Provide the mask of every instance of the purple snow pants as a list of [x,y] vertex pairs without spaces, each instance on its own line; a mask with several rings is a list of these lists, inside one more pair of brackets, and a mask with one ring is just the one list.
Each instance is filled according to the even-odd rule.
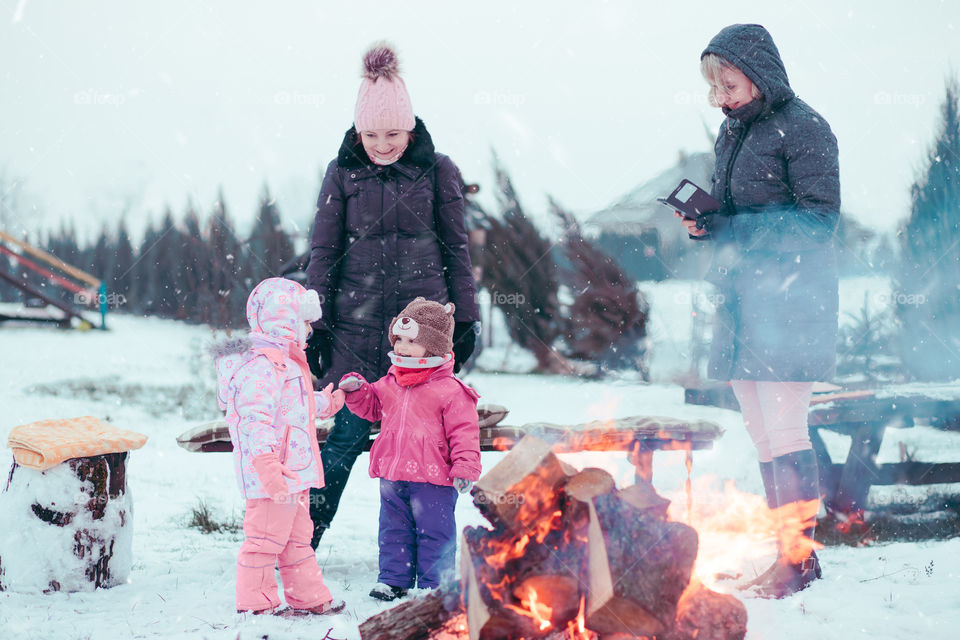
[[379,582],[401,588],[437,588],[444,572],[454,571],[456,536],[454,509],[458,495],[455,488],[422,482],[392,481],[380,478],[381,504],[379,526]]

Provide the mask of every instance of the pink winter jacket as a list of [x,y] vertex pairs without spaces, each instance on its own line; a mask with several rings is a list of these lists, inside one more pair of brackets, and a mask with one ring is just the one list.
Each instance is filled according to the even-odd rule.
[[[370,451],[369,475],[395,481],[427,482],[435,485],[452,486],[454,477],[477,481],[481,472],[477,407],[478,394],[453,375],[453,361],[440,366],[425,382],[411,386],[402,386],[397,383],[392,367],[386,376],[373,383],[366,383],[357,390],[346,394],[346,406],[358,416],[371,421],[381,420],[381,427]],[[362,379],[359,374],[353,373],[343,377],[352,375]]]
[[246,308],[251,330],[249,336],[224,342],[214,347],[218,377],[218,402],[226,417],[234,452],[235,468],[241,491],[247,499],[270,497],[264,488],[252,463],[257,456],[274,451],[284,466],[297,475],[296,479],[284,478],[290,493],[323,487],[323,473],[315,425],[316,412],[312,381],[301,344],[303,336],[298,332],[297,296],[305,290],[297,282],[275,278],[260,284],[251,294]]

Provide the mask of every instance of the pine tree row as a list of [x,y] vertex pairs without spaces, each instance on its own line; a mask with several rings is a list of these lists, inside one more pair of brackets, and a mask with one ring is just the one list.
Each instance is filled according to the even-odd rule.
[[[221,196],[204,223],[191,205],[178,222],[168,208],[159,224],[149,223],[139,246],[135,246],[123,219],[113,231],[104,225],[96,242],[89,246],[81,246],[74,227],[63,224],[42,243],[44,249],[65,261],[96,276],[106,283],[111,310],[225,326],[245,326],[245,303],[250,290],[259,280],[279,274],[280,267],[294,257],[294,241],[283,228],[279,211],[267,192],[261,200],[257,217],[247,238],[239,235]],[[38,275],[19,268],[15,274],[37,288],[53,294],[53,289]],[[73,294],[58,289],[55,296],[72,304],[76,301]]]

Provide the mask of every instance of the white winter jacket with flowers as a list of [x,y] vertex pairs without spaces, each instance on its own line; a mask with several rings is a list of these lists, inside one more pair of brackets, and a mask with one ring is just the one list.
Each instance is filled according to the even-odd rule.
[[323,473],[315,427],[316,408],[312,382],[303,349],[304,341],[301,302],[307,291],[298,283],[280,278],[270,278],[257,286],[247,301],[247,318],[251,328],[249,336],[222,342],[214,348],[218,377],[218,403],[224,411],[234,449],[235,468],[241,491],[247,499],[268,497],[252,463],[253,459],[264,453],[275,452],[283,465],[295,474],[296,478],[284,478],[290,493],[323,486]]

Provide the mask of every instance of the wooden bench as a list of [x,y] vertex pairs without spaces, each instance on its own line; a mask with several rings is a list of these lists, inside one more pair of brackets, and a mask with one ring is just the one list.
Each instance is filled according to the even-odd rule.
[[[923,425],[947,431],[960,431],[960,385],[911,384],[889,386],[885,388],[815,393],[809,412],[810,437],[820,465],[820,483],[828,508],[848,515],[865,508],[870,486],[901,484],[921,485],[960,482],[960,463],[936,463],[905,460],[900,462],[879,464],[876,459],[887,427],[908,428]],[[728,384],[719,383],[684,390],[686,401],[693,404],[705,404],[738,410],[737,402]],[[822,429],[849,436],[851,443],[844,460],[835,462],[831,457],[820,433]]]
[[[481,451],[507,451],[525,435],[534,435],[551,443],[556,452],[599,451],[624,451],[634,465],[638,476],[651,482],[653,453],[659,450],[683,450],[692,456],[692,451],[712,448],[714,441],[724,432],[718,425],[705,421],[691,421],[659,416],[636,416],[576,425],[561,425],[543,422],[529,423],[522,426],[500,425],[508,410],[498,405],[479,405],[478,410]],[[224,452],[233,450],[225,420],[200,425],[177,437],[178,444],[185,449],[197,452]],[[322,448],[333,423],[333,419],[318,423],[317,432],[318,440]],[[364,448],[368,451],[379,429],[379,423],[375,423]]]

